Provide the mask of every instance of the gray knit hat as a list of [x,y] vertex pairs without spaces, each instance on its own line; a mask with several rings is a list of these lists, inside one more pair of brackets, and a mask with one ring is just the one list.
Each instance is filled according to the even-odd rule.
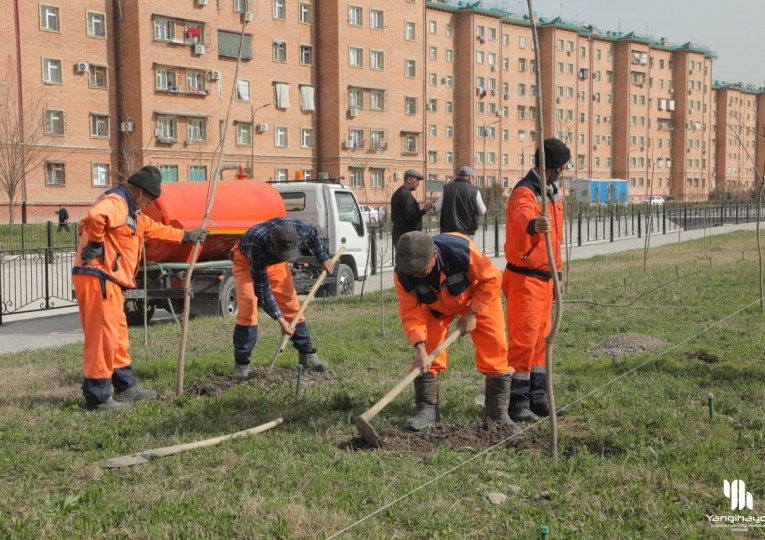
[[399,239],[395,247],[396,261],[395,269],[404,274],[415,274],[421,272],[428,264],[434,255],[435,249],[435,245],[432,237],[420,231],[414,231],[403,234]]
[[138,186],[151,195],[156,198],[159,198],[161,193],[161,173],[156,167],[149,165],[142,168],[130,176],[127,181],[129,183]]

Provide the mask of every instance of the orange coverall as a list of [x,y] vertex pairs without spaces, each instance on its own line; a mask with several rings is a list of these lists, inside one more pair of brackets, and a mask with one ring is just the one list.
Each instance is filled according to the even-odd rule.
[[[541,216],[541,204],[540,179],[533,170],[515,186],[507,205],[505,254],[508,264],[503,275],[502,289],[507,300],[507,318],[509,333],[508,363],[515,371],[513,379],[528,379],[530,373],[545,373],[545,339],[551,328],[551,317],[553,297],[553,284],[543,233],[533,233],[533,220]],[[561,267],[561,244],[563,232],[563,198],[548,190],[547,212],[552,224],[550,235],[558,273]]]
[[[124,301],[123,290],[135,287],[143,237],[158,239],[179,243],[183,238],[183,230],[160,224],[139,212],[131,211],[132,201],[126,187],[120,186],[107,192],[97,200],[81,223],[81,239],[72,277],[84,334],[84,379],[102,379],[111,380],[115,369],[128,368],[131,363],[127,325],[123,307]],[[104,263],[96,259],[83,266],[82,249],[90,241],[104,243]],[[106,387],[106,399],[110,385]]]
[[[464,314],[471,310],[477,313],[476,327],[471,333],[476,352],[476,367],[481,374],[489,376],[503,374],[512,371],[507,364],[507,341],[504,329],[504,321],[500,290],[501,274],[492,261],[481,252],[465,235],[458,233],[446,233],[433,237],[437,254],[437,263],[430,277],[422,278],[394,273],[394,279],[399,300],[399,315],[409,343],[413,345],[421,341],[426,341],[426,350],[430,353],[445,340],[449,332],[449,327],[455,316]],[[455,296],[451,294],[447,285],[446,267],[464,273],[467,287]],[[445,350],[432,363],[428,372],[436,375],[447,368],[449,354]],[[425,299],[407,286],[428,287],[433,297]],[[450,270],[449,274],[454,277],[456,273]],[[438,284],[434,290],[434,280]]]

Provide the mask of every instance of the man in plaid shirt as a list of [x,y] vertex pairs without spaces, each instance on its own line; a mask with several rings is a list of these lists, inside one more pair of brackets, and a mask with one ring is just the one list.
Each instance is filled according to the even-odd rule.
[[321,268],[329,274],[334,271],[334,263],[318,235],[316,228],[311,223],[291,218],[275,218],[252,226],[241,238],[230,254],[236,286],[238,310],[233,337],[235,366],[232,377],[240,380],[245,379],[249,373],[250,358],[258,336],[258,304],[272,318],[278,322],[283,336],[290,335],[294,347],[298,350],[300,364],[316,371],[324,371],[327,367],[320,359],[312,343],[310,334],[303,316],[292,331],[290,325],[300,308],[289,265],[300,255],[300,247],[307,247],[321,264]]

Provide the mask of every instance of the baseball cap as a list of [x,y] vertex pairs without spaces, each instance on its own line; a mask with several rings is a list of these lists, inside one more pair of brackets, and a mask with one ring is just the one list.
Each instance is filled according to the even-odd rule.
[[420,231],[414,231],[403,234],[399,239],[395,247],[396,261],[396,270],[405,274],[415,274],[421,272],[428,264],[433,256],[435,250],[435,246],[432,237]]
[[280,259],[286,261],[294,261],[299,255],[299,238],[296,231],[290,227],[286,226],[280,226],[273,229],[270,236],[276,252]]
[[421,180],[423,179],[423,175],[421,174],[417,171],[413,169],[408,169],[404,174],[404,178],[411,177]]
[[475,176],[475,174],[471,166],[462,166],[458,171],[458,176]]

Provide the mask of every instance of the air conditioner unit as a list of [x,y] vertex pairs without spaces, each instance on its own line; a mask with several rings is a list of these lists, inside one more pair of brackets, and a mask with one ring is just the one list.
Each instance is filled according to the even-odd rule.
[[76,70],[78,73],[82,73],[90,71],[89,70],[89,63],[85,62],[78,62],[76,65]]
[[510,92],[506,92],[504,95],[504,99],[506,99],[506,100],[511,98],[511,94]]
[[205,45],[201,44],[196,44],[194,45],[193,46],[193,54],[197,55],[201,55],[205,54],[206,49]]
[[400,180],[402,177],[402,173],[400,172],[395,172],[394,175],[394,179],[396,180]]
[[318,175],[318,179],[321,180],[329,180],[330,176],[328,172],[319,172]]
[[673,94],[674,93],[674,89],[672,88],[669,89],[669,94]]
[[353,118],[357,117],[358,113],[358,108],[356,107],[349,107],[348,112],[348,116],[352,118]]
[[376,148],[382,150],[388,149],[387,148],[387,142],[383,141],[378,141],[377,145],[376,143]]
[[163,136],[163,132],[160,128],[156,128],[154,132],[154,137],[159,139],[160,138]]
[[132,121],[124,121],[120,123],[120,131],[125,132],[131,132],[134,130],[134,126]]
[[599,150],[599,145],[597,144],[596,143],[593,147],[594,150]]
[[257,130],[262,133],[268,130],[268,124],[266,123],[259,123],[257,126]]
[[491,70],[492,72],[496,72],[497,68],[496,65],[492,64],[491,66]]
[[447,84],[448,80],[447,77],[442,77],[441,82],[443,84]]
[[351,139],[344,141],[344,145],[345,149],[351,149],[355,148],[355,145],[353,140]]
[[249,11],[247,11],[243,13],[242,16],[244,22],[253,22],[253,13]]
[[222,71],[213,69],[214,70],[210,70],[209,75],[209,79],[213,81],[216,81],[221,79],[221,72]]
[[199,6],[204,6],[208,5],[208,0],[196,0],[196,4]]
[[495,96],[497,93],[498,92],[494,89],[493,89],[490,91],[492,96]]

